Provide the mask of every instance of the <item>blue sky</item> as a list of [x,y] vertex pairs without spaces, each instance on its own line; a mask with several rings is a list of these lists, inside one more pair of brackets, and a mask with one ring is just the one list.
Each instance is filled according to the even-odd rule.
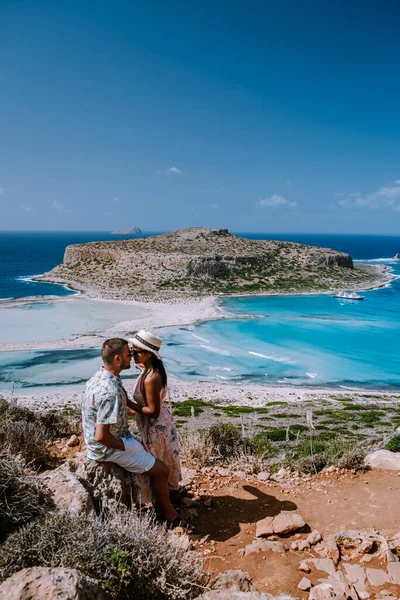
[[2,0],[0,7],[0,133],[0,229],[51,230],[106,230],[134,224],[150,232],[198,225],[226,227],[233,231],[266,232],[400,233],[400,37],[398,31],[400,4],[396,1],[323,0],[239,1],[80,1]]

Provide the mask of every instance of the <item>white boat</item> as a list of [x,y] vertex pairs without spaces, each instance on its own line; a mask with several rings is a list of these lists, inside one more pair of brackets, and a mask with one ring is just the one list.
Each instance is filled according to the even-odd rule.
[[365,296],[360,295],[355,292],[347,291],[341,291],[334,295],[335,298],[337,298],[349,300],[364,300]]

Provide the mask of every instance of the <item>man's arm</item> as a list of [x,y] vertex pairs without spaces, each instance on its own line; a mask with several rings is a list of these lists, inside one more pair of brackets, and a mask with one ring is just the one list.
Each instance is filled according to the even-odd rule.
[[121,439],[118,439],[113,436],[110,431],[110,424],[97,424],[95,431],[95,440],[108,448],[123,451],[125,450],[125,446]]

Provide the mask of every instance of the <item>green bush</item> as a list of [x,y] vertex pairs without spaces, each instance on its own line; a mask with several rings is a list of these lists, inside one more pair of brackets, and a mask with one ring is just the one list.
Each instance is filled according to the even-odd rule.
[[400,452],[400,433],[399,435],[395,435],[387,444],[385,448],[390,451],[395,452]]
[[333,437],[323,434],[316,437],[306,437],[297,449],[297,465],[300,470],[307,473],[313,473],[321,471],[324,467],[331,466],[337,466],[343,468],[362,470],[365,468],[364,463],[365,452],[360,448],[355,445],[354,440],[349,440],[345,438]]
[[47,444],[50,440],[47,430],[40,423],[34,422],[22,421],[4,420],[0,422],[0,450],[6,450],[15,455],[21,455],[27,463],[34,463],[37,465],[45,462],[48,458]]
[[25,471],[23,465],[18,459],[7,451],[2,450],[0,453],[0,538],[2,538],[15,527],[25,524],[38,516],[43,515],[48,503],[46,493],[39,480]]
[[141,514],[120,508],[116,511],[99,517],[85,516],[74,518],[53,513],[44,521],[36,520],[12,534],[0,548],[0,581],[4,580],[21,569],[36,566],[72,568],[99,581],[101,586],[118,600],[126,600],[132,598],[136,600],[179,600],[195,598],[202,593],[205,581],[201,563],[196,553],[183,548],[167,534],[163,528],[155,523],[148,513]]
[[239,451],[247,446],[247,442],[241,436],[240,432],[230,423],[218,423],[209,428],[209,436],[215,454],[219,454],[222,458],[227,458],[231,457]]

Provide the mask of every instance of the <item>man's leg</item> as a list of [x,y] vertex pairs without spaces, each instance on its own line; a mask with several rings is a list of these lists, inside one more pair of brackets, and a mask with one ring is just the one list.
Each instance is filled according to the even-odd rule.
[[169,472],[168,468],[163,462],[158,459],[156,459],[154,466],[147,472],[151,479],[152,489],[157,503],[163,511],[165,518],[169,521],[175,520],[178,514],[171,504],[169,496],[168,478]]

